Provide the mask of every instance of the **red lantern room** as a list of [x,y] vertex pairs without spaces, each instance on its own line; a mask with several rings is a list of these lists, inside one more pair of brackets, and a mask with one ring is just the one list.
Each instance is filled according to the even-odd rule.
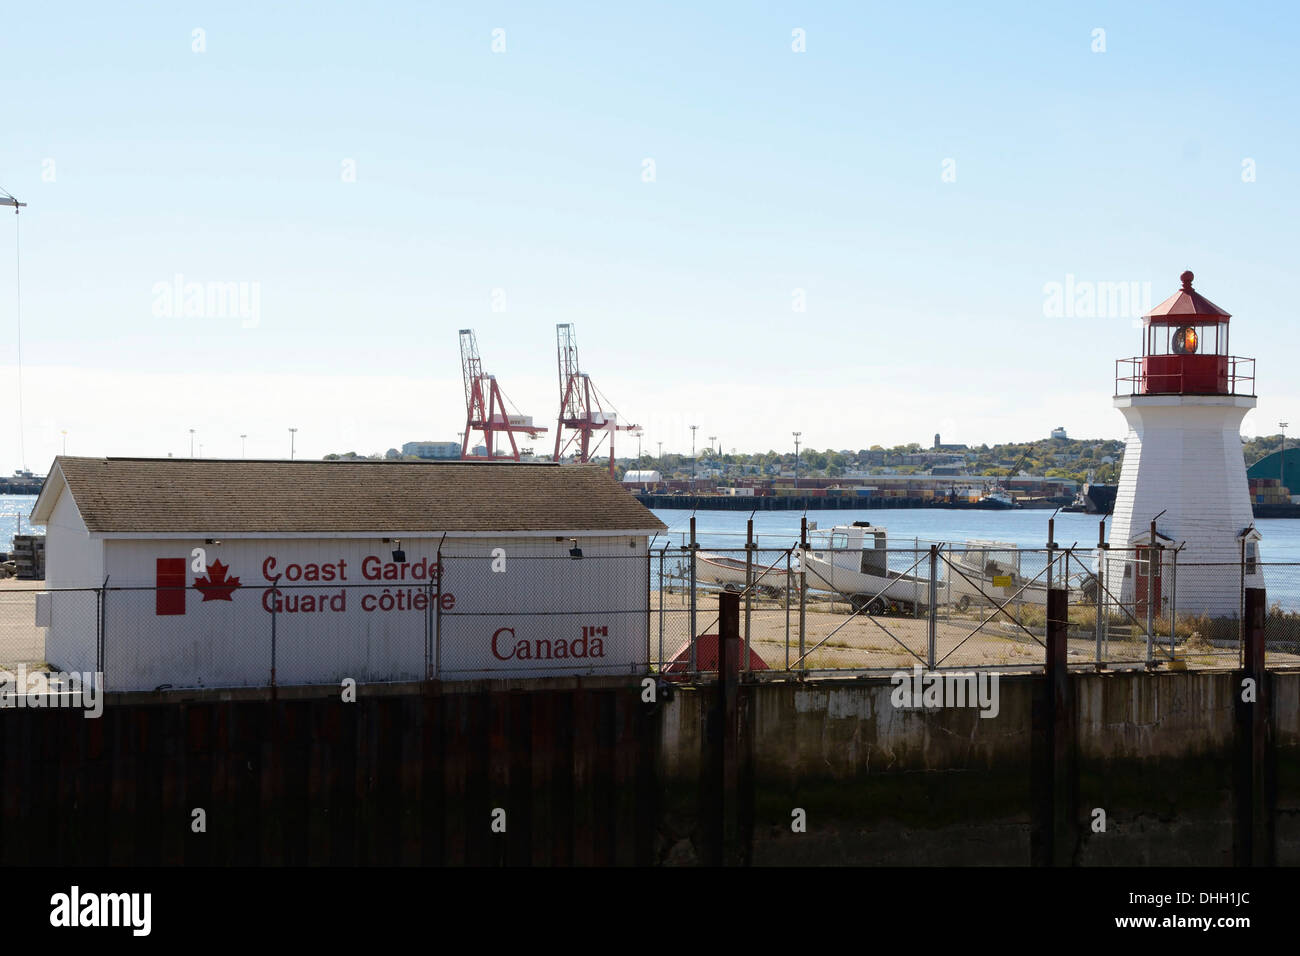
[[1192,289],[1193,272],[1187,271],[1180,276],[1182,288],[1143,317],[1144,331],[1142,356],[1117,361],[1116,394],[1233,395],[1254,395],[1254,359],[1231,356],[1228,349],[1230,314]]

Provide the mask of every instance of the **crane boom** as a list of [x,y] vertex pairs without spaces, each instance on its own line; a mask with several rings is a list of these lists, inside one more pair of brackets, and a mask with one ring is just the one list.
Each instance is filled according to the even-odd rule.
[[[636,431],[640,426],[633,424],[619,426],[614,409],[606,412],[601,404],[600,395],[588,375],[581,371],[577,354],[576,335],[571,323],[557,324],[557,365],[559,376],[561,398],[554,455],[554,460],[558,463],[572,446],[577,462],[588,463],[603,438],[593,436],[598,432],[609,437],[609,472],[614,475],[614,436],[617,431]],[[566,441],[564,434],[566,428],[572,431]]]
[[496,433],[505,433],[511,448],[510,458],[519,462],[520,453],[514,438],[514,432],[524,432],[534,439],[547,430],[546,426],[534,426],[530,417],[510,414],[504,397],[494,376],[484,373],[475,335],[472,329],[462,329],[459,334],[466,409],[466,426],[462,437],[461,460],[475,460],[468,454],[472,432],[483,432],[488,461],[496,459]]

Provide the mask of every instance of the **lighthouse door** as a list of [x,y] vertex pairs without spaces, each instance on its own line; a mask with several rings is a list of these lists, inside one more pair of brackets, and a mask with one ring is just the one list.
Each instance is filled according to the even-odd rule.
[[1137,616],[1142,618],[1147,612],[1149,589],[1154,613],[1159,614],[1161,606],[1161,547],[1138,547],[1136,555],[1135,598]]

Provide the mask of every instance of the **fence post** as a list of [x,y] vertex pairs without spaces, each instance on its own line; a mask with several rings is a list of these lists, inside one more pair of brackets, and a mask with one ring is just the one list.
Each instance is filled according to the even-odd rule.
[[[913,583],[913,597],[914,617],[919,619],[921,604],[919,590],[919,583]],[[914,537],[913,561],[918,560],[917,555],[919,551],[919,537]],[[914,572],[912,577],[916,578]],[[885,561],[888,562],[888,556]]]
[[1176,626],[1177,592],[1177,557],[1180,547],[1171,551],[1170,590],[1169,602],[1170,612],[1170,660],[1174,659],[1176,650],[1177,630]]
[[689,572],[689,593],[690,597],[689,606],[690,630],[689,653],[689,665],[688,670],[692,678],[697,674],[697,599],[696,578],[697,570],[696,553],[698,546],[696,538],[696,520],[694,514],[690,519]]
[[1045,701],[1047,765],[1047,789],[1050,794],[1049,844],[1042,860],[1056,866],[1067,866],[1073,863],[1077,833],[1074,754],[1075,734],[1075,712],[1073,688],[1069,678],[1067,645],[1068,631],[1068,594],[1063,588],[1053,588],[1047,592],[1046,635],[1047,650],[1046,661]]
[[648,543],[645,555],[645,573],[646,603],[645,608],[647,669],[651,666],[652,658],[652,649],[653,635],[651,602],[652,590],[652,579],[653,557],[650,543]]
[[928,670],[933,671],[936,665],[937,609],[937,596],[938,548],[937,544],[931,544],[929,550],[928,620],[927,661]]
[[1054,518],[1049,518],[1048,527],[1047,556],[1046,579],[1046,587],[1049,592],[1053,589],[1054,553],[1056,546],[1054,538]]
[[111,576],[106,576],[99,592],[98,611],[97,658],[97,670],[101,676],[101,684],[105,683],[102,676],[105,671],[107,608],[108,583]]
[[793,579],[792,568],[792,558],[793,548],[787,550],[786,585],[784,597],[785,611],[785,670],[788,674],[790,668],[790,615],[791,605],[790,592]]
[[1154,663],[1154,621],[1155,565],[1156,525],[1152,519],[1150,531],[1150,542],[1147,550],[1146,561],[1147,578],[1146,623],[1146,665],[1149,669]]
[[1234,864],[1240,866],[1272,865],[1274,861],[1274,771],[1271,710],[1272,698],[1271,676],[1266,669],[1265,653],[1266,617],[1266,591],[1262,588],[1246,588],[1244,592],[1246,611],[1243,622],[1243,669],[1236,673],[1233,689],[1236,723],[1235,797],[1237,824],[1234,835]]
[[733,865],[741,861],[742,854],[739,838],[738,800],[739,788],[739,763],[738,674],[743,666],[739,656],[740,645],[739,624],[739,594],[724,591],[719,596],[718,659],[718,714],[721,720],[721,757],[720,766],[721,778],[720,863]]
[[[807,673],[807,661],[805,656],[806,630],[806,553],[809,547],[807,536],[807,520],[805,514],[801,520],[800,538],[801,542],[800,577],[799,634],[799,660],[801,664],[801,673]],[[834,555],[831,551],[831,561],[834,562]]]
[[277,611],[279,594],[278,587],[279,574],[272,582],[272,590],[276,592],[271,602],[271,658],[270,683],[273,700],[275,695],[276,685],[277,639]]
[[1239,611],[1240,615],[1239,638],[1239,664],[1244,667],[1245,663],[1244,653],[1246,638],[1246,630],[1247,612],[1245,574],[1246,558],[1246,541],[1244,537],[1240,541],[1239,586]]
[[1095,613],[1095,665],[1099,671],[1103,666],[1103,637],[1108,606],[1106,588],[1106,573],[1108,562],[1108,545],[1105,539],[1105,517],[1099,523],[1097,582],[1097,597]]
[[754,586],[753,567],[754,552],[757,546],[754,540],[752,516],[747,523],[746,565],[744,628],[744,652],[742,669],[748,673],[749,668],[751,639],[752,591]]
[[424,679],[427,682],[432,680],[433,643],[433,617],[436,612],[434,608],[435,597],[434,592],[434,583],[431,579],[426,586],[427,593],[426,612],[424,617],[425,633],[425,646]]
[[442,676],[441,659],[442,642],[441,638],[442,626],[442,608],[441,593],[445,570],[440,542],[436,555],[437,571],[435,612],[434,617],[434,671],[435,679],[441,681]]
[[664,605],[666,589],[664,582],[664,563],[668,542],[665,542],[660,551],[659,560],[658,587],[658,598],[659,612],[658,616],[659,630],[658,653],[659,672],[663,673],[664,659],[664,634],[665,612]]

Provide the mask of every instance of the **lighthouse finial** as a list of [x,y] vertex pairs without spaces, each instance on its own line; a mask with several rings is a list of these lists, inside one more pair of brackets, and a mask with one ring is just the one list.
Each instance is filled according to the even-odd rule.
[[1191,284],[1194,278],[1194,274],[1189,270],[1183,272],[1180,277],[1182,284],[1182,291],[1187,292],[1193,291]]

